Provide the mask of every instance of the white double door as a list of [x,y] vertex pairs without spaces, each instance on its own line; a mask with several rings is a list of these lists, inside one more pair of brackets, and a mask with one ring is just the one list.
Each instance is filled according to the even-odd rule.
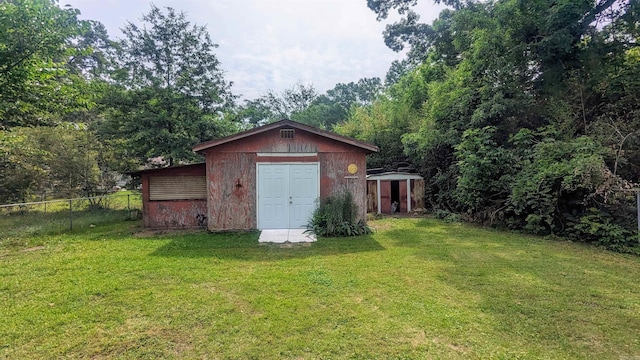
[[257,164],[257,187],[258,229],[281,229],[304,228],[307,224],[316,206],[316,200],[319,196],[319,164],[315,163],[306,164]]

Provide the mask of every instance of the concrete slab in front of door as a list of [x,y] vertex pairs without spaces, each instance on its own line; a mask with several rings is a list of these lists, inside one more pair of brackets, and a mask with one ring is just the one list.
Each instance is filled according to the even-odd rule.
[[308,242],[312,242],[316,241],[316,237],[314,234],[304,233],[305,229],[271,229],[267,230],[262,230],[259,239],[260,243],[266,242],[277,243],[283,243],[288,242],[293,243]]

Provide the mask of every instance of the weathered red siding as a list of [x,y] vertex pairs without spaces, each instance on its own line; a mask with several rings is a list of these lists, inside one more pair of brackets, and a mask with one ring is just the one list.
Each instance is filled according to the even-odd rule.
[[408,212],[407,193],[407,182],[405,181],[399,181],[399,207],[396,212],[404,213]]
[[[325,153],[319,154],[320,162],[320,197],[323,198],[347,190],[351,192],[360,211],[361,218],[364,219],[366,215],[366,153],[353,151],[351,152],[341,152]],[[354,174],[350,174],[347,169],[350,164],[356,164],[358,171]]]
[[199,200],[179,200],[151,201],[149,197],[149,178],[152,176],[205,176],[205,164],[192,165],[173,168],[158,169],[141,172],[143,209],[143,220],[145,228],[158,229],[180,229],[205,228],[207,223],[207,202],[205,199]]
[[389,181],[381,181],[380,184],[380,190],[381,196],[380,194],[381,212],[384,213],[391,213],[391,182]]
[[144,224],[146,228],[157,229],[187,229],[206,228],[207,220],[207,200],[173,200],[171,201],[151,201],[146,204],[144,218]]
[[[257,228],[256,189],[256,163],[261,162],[299,163],[304,162],[320,163],[320,196],[325,197],[343,190],[351,191],[364,219],[366,213],[366,150],[331,139],[297,129],[293,139],[281,139],[279,129],[274,129],[239,140],[223,144],[204,150],[209,187],[208,208],[208,228],[213,231],[226,230],[244,230]],[[356,164],[358,170],[356,174],[350,174],[347,169],[350,164]],[[298,153],[302,156],[282,156],[289,153]],[[261,157],[257,153],[268,153]],[[318,153],[313,155],[308,153]]]
[[224,152],[207,152],[206,158],[208,182],[208,228],[213,231],[220,230],[242,230],[253,229],[257,228],[256,219],[256,153]]

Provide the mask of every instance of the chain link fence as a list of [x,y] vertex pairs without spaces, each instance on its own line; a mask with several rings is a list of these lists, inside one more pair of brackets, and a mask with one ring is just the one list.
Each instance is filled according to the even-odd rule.
[[23,203],[0,205],[0,239],[53,234],[85,228],[91,228],[103,224],[127,220],[137,220],[142,218],[142,200],[140,192],[123,191],[110,194],[90,197],[67,199],[60,199]]

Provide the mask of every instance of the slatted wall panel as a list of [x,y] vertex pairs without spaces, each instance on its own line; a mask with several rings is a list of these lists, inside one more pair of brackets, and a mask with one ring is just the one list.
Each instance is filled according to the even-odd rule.
[[206,199],[207,191],[205,176],[151,176],[149,179],[150,200],[175,200],[198,199]]

